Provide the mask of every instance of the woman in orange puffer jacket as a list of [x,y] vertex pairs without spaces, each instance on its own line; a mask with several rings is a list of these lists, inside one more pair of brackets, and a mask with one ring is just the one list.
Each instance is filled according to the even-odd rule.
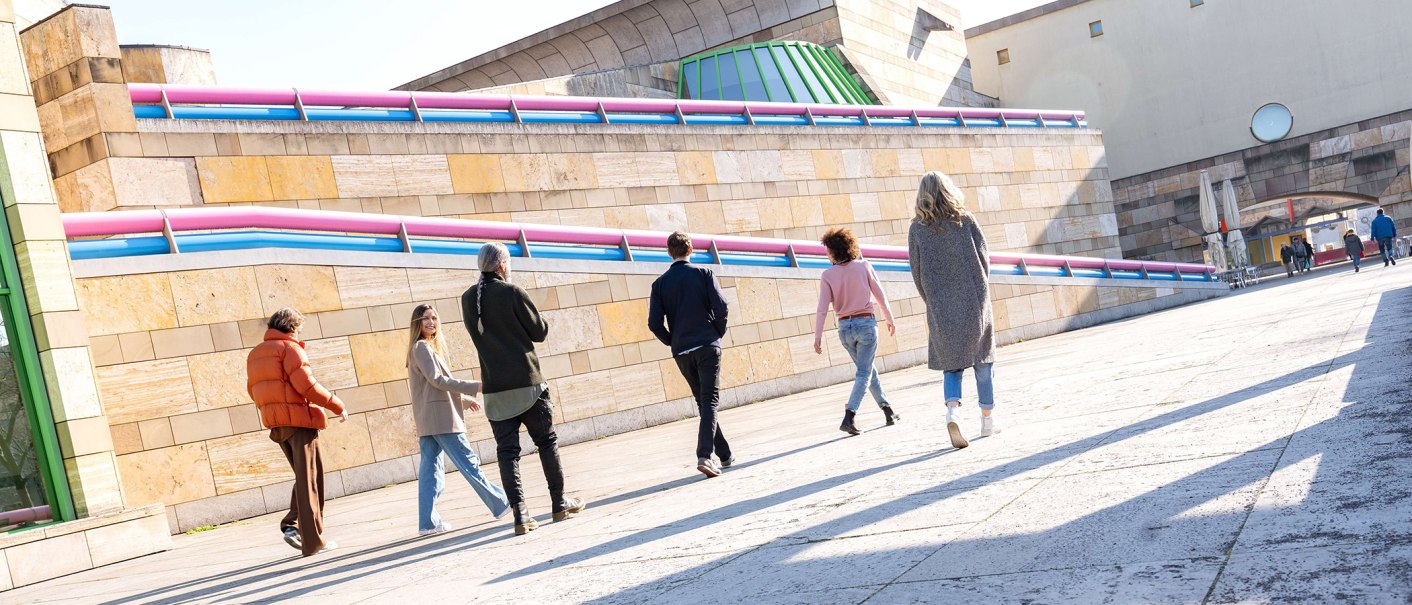
[[270,439],[279,444],[295,475],[290,511],[279,523],[286,542],[307,556],[335,548],[336,543],[322,539],[323,528],[322,511],[324,502],[323,467],[318,447],[318,431],[328,427],[324,408],[346,421],[347,413],[342,402],[314,379],[301,341],[296,339],[305,319],[296,309],[284,308],[271,315],[263,342],[252,349],[247,359],[247,390],[259,410],[264,426],[270,429]]

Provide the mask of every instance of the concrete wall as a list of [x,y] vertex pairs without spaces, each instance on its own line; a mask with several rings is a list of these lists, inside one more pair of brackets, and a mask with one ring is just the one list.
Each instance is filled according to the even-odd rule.
[[[174,531],[287,509],[291,476],[279,451],[271,445],[245,389],[245,358],[264,333],[264,317],[284,305],[298,306],[308,317],[304,333],[316,377],[349,404],[351,419],[330,425],[321,445],[330,474],[326,482],[333,497],[413,480],[417,454],[404,362],[408,322],[414,305],[433,300],[443,319],[454,374],[477,378],[479,362],[461,319],[459,296],[476,278],[468,257],[292,251],[205,254],[79,262],[78,293],[87,311],[100,392],[110,421],[124,488],[131,504],[166,503]],[[528,290],[550,325],[550,338],[537,350],[556,405],[560,443],[573,443],[693,416],[695,407],[668,351],[645,328],[650,285],[665,264],[516,259],[513,280]],[[731,327],[723,344],[722,404],[729,407],[848,380],[854,370],[829,318],[822,357],[811,350],[819,270],[717,267],[731,311]],[[1137,287],[1131,282],[998,279],[994,287],[996,326],[1000,342],[1012,342],[1216,295],[1225,291],[1221,284],[1188,284],[1184,289]],[[907,273],[882,273],[898,323],[897,338],[880,335],[879,365],[884,371],[925,362],[925,310]],[[494,442],[482,414],[469,414],[469,437],[485,462],[495,459]]]
[[[1072,5],[1026,21],[1024,12],[1011,24],[988,32],[989,24],[966,32],[977,91],[1000,98],[1004,105],[1074,108],[1087,111],[1089,123],[1104,130],[1114,179],[1124,178],[1259,145],[1249,132],[1250,117],[1259,106],[1274,101],[1287,105],[1295,116],[1292,137],[1320,131],[1408,109],[1412,91],[1412,35],[1404,25],[1412,19],[1412,3],[1350,0],[1333,5],[1315,0],[1275,0],[1209,1],[1193,9],[1187,1],[1088,0],[1055,2],[1050,7]],[[1105,35],[1090,39],[1088,23],[1102,19]],[[998,66],[996,50],[1009,48],[1011,63]]]

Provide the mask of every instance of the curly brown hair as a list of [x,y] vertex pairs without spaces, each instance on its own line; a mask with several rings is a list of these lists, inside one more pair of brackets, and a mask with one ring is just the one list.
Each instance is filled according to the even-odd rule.
[[847,228],[835,228],[825,233],[821,239],[821,243],[826,246],[831,259],[836,263],[841,263],[858,259],[861,255],[857,241],[851,230]]

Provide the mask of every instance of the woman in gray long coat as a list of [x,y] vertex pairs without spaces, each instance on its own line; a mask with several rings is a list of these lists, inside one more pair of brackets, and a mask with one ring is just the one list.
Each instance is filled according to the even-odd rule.
[[944,372],[943,388],[947,407],[947,427],[954,448],[964,448],[969,444],[962,433],[955,413],[960,404],[962,375],[967,366],[974,370],[982,416],[982,437],[995,433],[992,415],[993,406],[992,367],[994,359],[993,315],[989,293],[989,261],[986,240],[973,215],[965,210],[961,192],[945,174],[933,170],[922,177],[917,196],[916,215],[909,231],[909,259],[913,279],[926,306],[929,336],[929,368]]

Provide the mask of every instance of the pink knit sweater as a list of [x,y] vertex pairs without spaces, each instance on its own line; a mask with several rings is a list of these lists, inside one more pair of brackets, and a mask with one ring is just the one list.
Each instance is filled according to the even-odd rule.
[[886,296],[881,287],[875,272],[868,262],[860,259],[841,264],[835,265],[824,271],[821,281],[819,300],[816,314],[815,339],[821,339],[825,319],[831,303],[838,317],[875,312],[872,301],[875,297],[881,306],[882,312],[887,322],[891,323],[893,318]]

